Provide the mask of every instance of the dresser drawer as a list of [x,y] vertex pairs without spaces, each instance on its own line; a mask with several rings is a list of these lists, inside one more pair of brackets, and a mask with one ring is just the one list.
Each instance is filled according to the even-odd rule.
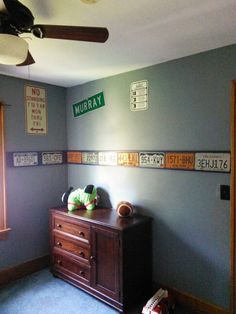
[[56,252],[53,256],[53,268],[58,271],[77,278],[77,280],[81,281],[87,284],[90,282],[90,268],[70,258],[63,255],[59,254]]
[[85,262],[89,263],[90,254],[90,250],[89,246],[85,244],[79,240],[74,240],[69,238],[65,236],[62,236],[55,231],[53,235],[53,246],[74,254],[80,258]]
[[85,242],[89,243],[90,239],[90,230],[89,225],[79,222],[79,223],[71,219],[67,219],[61,218],[57,216],[54,216],[53,223],[53,228],[57,230],[68,234],[78,238],[79,239],[84,242]]

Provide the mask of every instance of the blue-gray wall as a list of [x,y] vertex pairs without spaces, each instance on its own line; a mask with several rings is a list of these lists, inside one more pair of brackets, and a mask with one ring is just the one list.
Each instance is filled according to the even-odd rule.
[[[6,131],[6,151],[55,150],[69,149],[88,150],[206,150],[230,150],[230,83],[236,76],[236,45],[223,48],[104,79],[68,89],[4,76],[0,76],[0,99],[11,105],[5,109]],[[6,268],[49,253],[48,216],[48,208],[60,204],[60,197],[69,184],[79,188],[91,183],[103,189],[104,202],[115,207],[120,200],[127,200],[133,203],[137,211],[153,217],[153,257],[154,281],[171,286],[225,308],[229,308],[230,266],[230,216],[229,201],[219,200],[219,184],[229,184],[230,174],[117,167],[70,165],[67,172],[67,166],[53,166],[21,168],[7,168],[8,220],[12,229],[7,240],[0,242],[0,268]],[[46,87],[48,108],[48,134],[44,136],[30,136],[25,133],[24,100],[24,87],[26,83]],[[129,88],[132,81],[147,79],[149,83],[149,107],[147,111],[131,112],[129,108]],[[106,106],[77,118],[72,117],[72,104],[95,94],[104,90]]]
[[[77,86],[67,90],[67,121],[68,149],[89,150],[174,150],[213,151],[230,150],[230,92],[231,80],[236,79],[236,45],[223,48],[131,72]],[[138,211],[153,217],[153,260],[154,280],[188,293],[225,308],[229,308],[230,266],[230,203],[219,199],[219,185],[229,183],[230,175],[213,173],[101,166],[69,165],[68,170],[68,184],[78,188],[92,183],[106,191],[114,208],[120,200],[127,200],[133,203]],[[147,111],[131,112],[129,108],[129,90],[131,82],[148,79],[149,87],[149,107]],[[71,105],[95,94],[104,91],[106,106],[77,118],[73,118]]]
[[[5,268],[17,265],[29,260],[48,254],[49,250],[49,244],[48,209],[53,206],[60,204],[60,197],[67,187],[67,168],[65,164],[64,166],[46,166],[15,168],[7,168],[6,174],[7,182],[7,200],[8,226],[12,229],[7,240],[0,241],[0,268]],[[0,99],[11,106],[5,108],[5,128],[6,152],[19,151],[62,150],[67,148],[66,139],[66,130],[65,89],[49,85],[4,76],[0,76]],[[28,135],[25,130],[24,84],[40,86],[45,88],[47,93],[48,123],[48,133],[44,136],[38,136]]]

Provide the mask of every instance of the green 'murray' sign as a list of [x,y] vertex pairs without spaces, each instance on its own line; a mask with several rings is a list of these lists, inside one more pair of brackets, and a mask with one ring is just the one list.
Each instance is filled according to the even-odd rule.
[[103,106],[105,106],[104,96],[103,92],[101,92],[84,100],[78,103],[72,105],[73,107],[73,116],[76,117],[77,117],[88,112],[99,108]]

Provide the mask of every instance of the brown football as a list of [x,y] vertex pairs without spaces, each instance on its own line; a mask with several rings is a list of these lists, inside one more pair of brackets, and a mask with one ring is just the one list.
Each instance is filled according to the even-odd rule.
[[122,201],[118,203],[116,208],[117,214],[121,217],[129,217],[133,215],[133,208],[132,204],[126,201]]

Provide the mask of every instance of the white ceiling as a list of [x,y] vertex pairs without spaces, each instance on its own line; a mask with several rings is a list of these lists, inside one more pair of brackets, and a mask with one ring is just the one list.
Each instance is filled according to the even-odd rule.
[[30,50],[36,63],[30,66],[22,67],[0,65],[0,73],[7,75],[68,87],[82,84],[86,82],[155,64],[212,49],[236,43],[236,0],[101,0],[95,4],[86,4],[79,0],[22,0],[21,2],[31,10],[35,18],[35,24],[53,24],[107,27],[109,31],[109,37],[106,43],[77,42],[65,40],[47,39],[39,39],[27,34]]

